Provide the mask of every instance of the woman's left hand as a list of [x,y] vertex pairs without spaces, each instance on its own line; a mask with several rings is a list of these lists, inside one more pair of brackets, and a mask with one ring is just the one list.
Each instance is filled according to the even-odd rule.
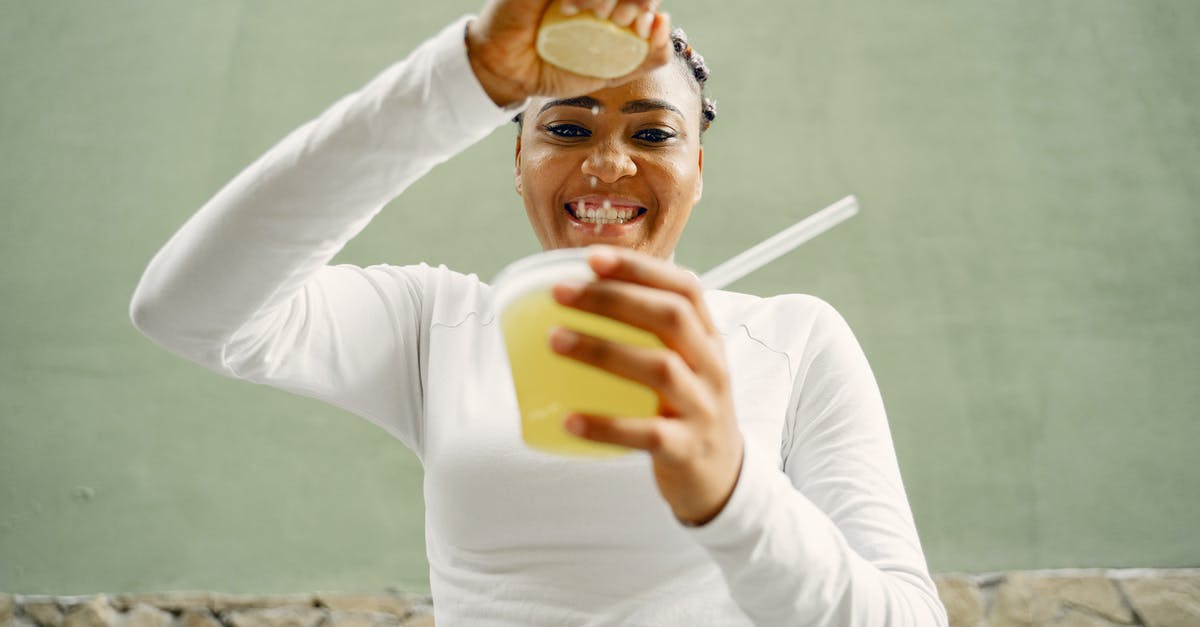
[[724,358],[723,343],[706,309],[699,280],[694,275],[664,261],[625,248],[595,247],[588,260],[599,280],[584,284],[561,284],[554,287],[553,296],[561,304],[617,320],[655,334],[667,348],[651,349],[618,344],[564,329],[555,329],[550,344],[557,353],[653,388],[659,399],[659,416],[633,420],[610,416],[574,415],[567,418],[565,428],[583,438],[649,451],[659,490],[677,518],[688,524],[705,524],[725,507],[739,476],[744,445],[736,421],[730,381]]

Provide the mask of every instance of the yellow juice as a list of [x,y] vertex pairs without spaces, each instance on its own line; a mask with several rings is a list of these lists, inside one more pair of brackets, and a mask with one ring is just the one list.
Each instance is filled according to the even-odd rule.
[[554,301],[548,288],[540,288],[516,297],[505,307],[500,316],[521,415],[523,437],[528,446],[544,451],[567,455],[602,457],[621,455],[629,449],[585,440],[565,431],[563,424],[567,414],[578,412],[633,419],[657,415],[658,397],[650,388],[554,353],[548,344],[551,328],[562,327],[624,344],[648,347],[662,347],[661,342],[653,334],[610,319],[562,306]]

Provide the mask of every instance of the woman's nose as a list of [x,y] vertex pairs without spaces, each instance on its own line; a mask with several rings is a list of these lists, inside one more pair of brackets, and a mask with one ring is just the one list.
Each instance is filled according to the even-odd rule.
[[619,146],[606,142],[592,150],[582,164],[582,171],[585,176],[593,176],[606,183],[612,183],[622,178],[634,175],[637,171],[637,167],[630,155]]

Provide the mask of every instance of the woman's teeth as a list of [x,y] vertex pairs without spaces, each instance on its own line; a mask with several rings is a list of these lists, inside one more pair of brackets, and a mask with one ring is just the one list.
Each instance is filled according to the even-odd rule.
[[621,224],[629,221],[638,215],[638,209],[630,208],[616,208],[603,206],[592,208],[580,203],[571,213],[577,219],[585,223],[600,224]]

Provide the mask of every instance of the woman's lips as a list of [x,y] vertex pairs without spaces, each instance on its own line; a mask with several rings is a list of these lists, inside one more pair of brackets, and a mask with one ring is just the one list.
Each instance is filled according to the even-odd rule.
[[639,229],[647,212],[646,208],[627,200],[609,198],[589,197],[574,200],[563,205],[563,209],[573,230],[587,237],[619,238]]
[[636,200],[613,196],[591,195],[574,199],[564,204],[564,209],[574,220],[583,224],[602,225],[619,225],[635,221],[646,213],[647,209]]

